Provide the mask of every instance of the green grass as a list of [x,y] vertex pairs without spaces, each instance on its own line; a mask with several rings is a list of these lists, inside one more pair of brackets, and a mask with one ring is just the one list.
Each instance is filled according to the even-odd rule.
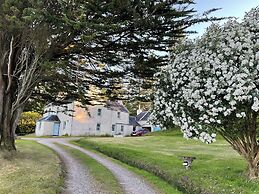
[[137,167],[130,166],[124,163],[120,162],[117,162],[120,164],[131,171],[132,171],[143,178],[145,180],[153,186],[153,188],[154,188],[161,193],[166,194],[178,194],[182,193],[177,188],[173,187],[165,181],[159,177],[152,174],[145,170],[136,168]]
[[82,144],[74,141],[70,143],[72,143],[86,149],[96,153],[97,154],[101,155],[102,157],[106,157],[113,161],[113,162],[118,164],[137,174],[137,175],[141,177],[145,180],[155,189],[160,193],[167,194],[179,194],[183,192],[177,191],[179,190],[173,187],[165,181],[149,172],[145,170],[139,169],[135,167],[128,165],[120,161],[113,158],[107,157],[107,155],[105,155],[93,149],[87,145],[86,144]]
[[77,159],[83,164],[84,164],[89,171],[90,173],[98,183],[98,187],[99,185],[102,189],[103,190],[107,191],[111,194],[118,194],[123,193],[123,189],[122,188],[119,184],[117,180],[113,174],[106,168],[95,160],[83,153],[78,150],[65,146],[58,144],[60,146],[70,153],[73,157]]
[[0,152],[0,194],[53,194],[60,193],[63,182],[63,174],[59,159],[57,155],[50,149],[44,146],[32,141],[18,140],[16,144],[18,151],[14,153]]
[[[179,132],[166,132],[168,135],[157,134],[162,132],[158,132],[153,136],[121,138],[85,138],[75,142],[80,145],[94,149],[128,164],[148,171],[160,177],[168,182],[174,187],[176,187],[184,192],[191,193],[214,193],[218,194],[233,193],[258,193],[259,189],[259,182],[248,182],[245,175],[244,171],[246,167],[245,161],[221,138],[216,142],[210,145],[204,144],[198,141],[183,139]],[[179,156],[196,156],[197,158],[193,163],[192,170],[186,171],[182,165],[182,161]]]
[[113,136],[108,134],[96,135],[90,135],[84,136],[86,135],[76,136],[65,135],[59,136],[48,135],[40,136],[36,136],[35,133],[32,133],[24,135],[17,137],[19,138],[23,137],[21,138],[73,138],[88,137],[113,137]]

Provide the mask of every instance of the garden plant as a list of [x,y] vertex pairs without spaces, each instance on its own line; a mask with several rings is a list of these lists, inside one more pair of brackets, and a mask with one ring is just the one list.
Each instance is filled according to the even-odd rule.
[[213,24],[209,27],[204,35],[200,38],[194,41],[186,40],[174,47],[171,63],[158,74],[159,80],[155,99],[154,114],[156,122],[166,127],[170,126],[173,124],[180,126],[185,138],[199,139],[203,142],[210,143],[214,142],[217,133],[224,137],[237,152],[244,157],[248,165],[248,170],[247,172],[249,179],[256,179],[259,175],[259,147],[256,135],[257,129],[257,120],[259,108],[259,18],[259,8],[257,7],[248,12],[241,22],[231,19],[223,25]]

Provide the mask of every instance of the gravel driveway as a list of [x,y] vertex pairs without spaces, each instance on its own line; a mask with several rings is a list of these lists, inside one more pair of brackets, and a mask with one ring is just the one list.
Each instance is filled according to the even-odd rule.
[[60,142],[55,139],[50,138],[48,139],[37,139],[37,143],[38,142],[51,148],[58,153],[61,159],[65,165],[66,172],[65,182],[65,186],[64,190],[61,194],[98,194],[96,193],[104,194],[108,194],[108,192],[104,191],[102,191],[98,184],[91,175],[85,166],[80,163],[69,154],[63,149],[55,144],[53,143]]
[[78,146],[68,143],[68,141],[74,140],[71,138],[33,138],[40,143],[50,147],[54,150],[60,155],[62,159],[65,164],[67,170],[67,174],[66,187],[65,194],[97,194],[108,193],[100,189],[85,167],[81,165],[78,161],[73,158],[66,152],[63,149],[53,143],[63,144],[71,147],[80,151],[91,157],[100,163],[112,172],[115,176],[124,189],[126,194],[160,194],[155,190],[140,177],[121,166],[117,164],[106,158],[92,152],[84,149]]

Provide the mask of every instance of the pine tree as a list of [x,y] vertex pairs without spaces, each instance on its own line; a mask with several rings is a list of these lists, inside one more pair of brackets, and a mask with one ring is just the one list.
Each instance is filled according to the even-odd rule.
[[[187,7],[193,1],[183,0],[104,0],[2,0],[0,4],[0,130],[1,136],[0,143],[1,149],[15,150],[14,133],[20,116],[29,98],[61,102],[73,98],[88,103],[91,99],[87,94],[90,86],[94,85],[105,90],[109,95],[118,88],[118,82],[125,75],[125,71],[132,71],[134,64],[140,64],[151,65],[149,62],[150,56],[157,52],[168,52],[177,39],[184,36],[186,28],[195,23],[211,20],[207,18],[194,18],[195,11]],[[165,63],[167,56],[157,56],[156,62],[152,62],[153,69]]]

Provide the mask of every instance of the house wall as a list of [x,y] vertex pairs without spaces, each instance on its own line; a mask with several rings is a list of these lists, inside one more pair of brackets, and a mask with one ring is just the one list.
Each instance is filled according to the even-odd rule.
[[42,122],[41,121],[37,121],[36,123],[35,134],[37,136],[42,136],[43,132],[42,127],[41,129]]
[[[129,124],[128,126],[129,120],[129,114],[125,112],[116,111],[108,109],[102,106],[93,106],[95,107],[91,107],[91,109],[90,113],[93,120],[93,134],[100,135],[114,135],[119,133],[123,135],[127,135],[130,134],[132,132],[133,128],[133,126],[131,132],[129,134],[130,129]],[[97,124],[99,123],[100,125],[100,131],[96,130],[97,128]],[[98,115],[98,109],[101,109],[101,115]],[[114,131],[112,131],[112,127],[113,125],[115,126]],[[121,126],[123,126],[123,131],[121,131]],[[118,115],[119,113],[119,117]]]
[[36,127],[35,134],[37,136],[52,136],[53,132],[54,122],[43,121],[39,121],[36,123]]
[[[113,135],[120,134],[124,136],[126,136],[130,135],[133,131],[133,126],[128,124],[117,123],[116,126],[116,131],[111,134]],[[122,127],[123,125],[123,132],[122,130],[121,126]]]
[[150,127],[151,129],[151,133],[153,130],[153,126],[151,124],[150,125],[148,121],[138,121],[138,123],[142,126],[138,126],[137,125],[136,130],[139,130],[145,127]]
[[45,107],[44,110],[45,114],[44,112],[43,117],[45,117],[49,115],[57,115],[59,118],[61,122],[60,125],[59,136],[66,135],[71,135],[71,128],[73,119],[72,115],[74,115],[74,111],[73,113],[74,107],[74,103],[69,103],[71,104],[68,104],[60,106],[55,106],[50,104],[50,105]]
[[[129,125],[129,114],[125,112],[122,112],[108,109],[102,105],[92,106],[87,106],[87,108],[82,108],[78,102],[74,102],[63,106],[56,106],[50,105],[44,108],[44,112],[47,112],[43,116],[53,115],[57,115],[61,121],[59,134],[60,136],[65,135],[77,136],[94,135],[114,135],[120,133],[123,135],[129,135],[133,130],[133,126]],[[101,109],[101,115],[98,115],[98,109]],[[115,125],[115,129],[116,130],[112,131],[112,126]],[[97,124],[100,124],[99,130],[97,130]],[[123,126],[123,131],[121,131],[121,126]]]
[[91,112],[92,112],[93,107],[88,106],[87,109],[85,108],[80,107],[80,104],[76,102],[74,102],[74,116],[71,120],[70,130],[70,134],[68,135],[76,136],[93,135],[94,131],[94,123]]

